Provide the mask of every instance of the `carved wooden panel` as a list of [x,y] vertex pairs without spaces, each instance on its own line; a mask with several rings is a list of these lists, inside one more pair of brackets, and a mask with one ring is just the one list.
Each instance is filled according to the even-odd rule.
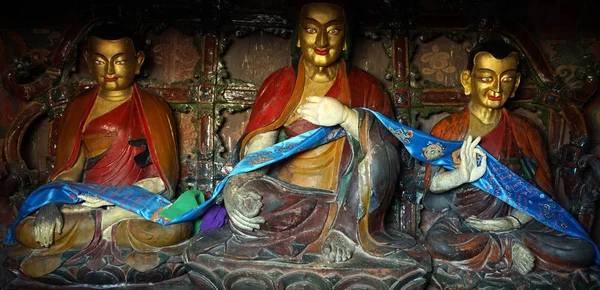
[[159,34],[151,34],[150,38],[152,42],[152,46],[149,52],[146,67],[149,73],[149,78],[163,83],[170,84],[176,82],[181,82],[192,78],[194,69],[200,59],[198,48],[194,43],[195,39],[195,35],[186,35],[174,28],[169,28]]

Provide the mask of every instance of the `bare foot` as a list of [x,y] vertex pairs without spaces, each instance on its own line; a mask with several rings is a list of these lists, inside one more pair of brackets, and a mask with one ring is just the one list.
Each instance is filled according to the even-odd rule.
[[514,243],[512,246],[513,268],[523,275],[528,273],[532,271],[534,267],[535,257],[529,249],[523,245],[519,243]]
[[323,257],[327,259],[330,262],[343,262],[349,260],[352,256],[355,250],[355,244],[348,238],[343,234],[335,230],[330,232],[324,242],[322,247],[322,251]]

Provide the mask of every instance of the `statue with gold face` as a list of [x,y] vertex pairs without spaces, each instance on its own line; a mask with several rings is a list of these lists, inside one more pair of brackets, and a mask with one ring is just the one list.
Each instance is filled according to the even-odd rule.
[[429,191],[425,199],[426,214],[436,212],[442,215],[437,221],[427,221],[430,226],[425,235],[425,244],[433,259],[455,268],[484,274],[511,271],[526,274],[538,268],[547,271],[566,271],[589,266],[593,263],[595,255],[593,246],[585,240],[565,235],[547,227],[526,214],[511,207],[499,199],[469,184],[483,176],[487,162],[477,162],[478,155],[484,156],[475,146],[479,145],[499,161],[547,194],[553,195],[551,176],[546,153],[546,145],[535,125],[524,117],[511,113],[504,108],[505,103],[514,96],[520,82],[518,50],[502,40],[491,40],[479,44],[471,50],[468,69],[461,73],[460,78],[465,94],[472,98],[464,109],[445,118],[432,129],[431,135],[448,140],[464,140],[458,169],[448,171],[427,164],[425,178],[425,186]]
[[[106,24],[94,28],[89,34],[84,56],[90,71],[97,82],[97,87],[81,93],[69,102],[60,123],[54,174],[51,181],[70,181],[110,186],[135,185],[172,199],[178,178],[179,166],[174,121],[169,107],[162,99],[139,88],[134,81],[144,61],[144,54],[123,26],[116,24]],[[20,266],[25,273],[32,277],[40,277],[53,271],[62,264],[61,255],[68,250],[88,251],[102,240],[143,253],[152,253],[163,247],[175,244],[185,240],[191,235],[191,225],[187,223],[164,226],[153,223],[127,210],[93,197],[81,195],[84,203],[72,205],[50,203],[41,207],[37,213],[22,220],[15,229],[15,237],[20,244],[30,250],[22,252],[27,254]],[[146,269],[149,265],[133,265],[140,270]]]
[[364,71],[349,65],[343,58],[348,49],[348,27],[343,7],[333,3],[315,2],[301,6],[297,31],[292,43],[302,51],[297,66],[287,66],[271,74],[264,82],[258,92],[247,127],[237,146],[236,159],[321,126],[341,126],[347,133],[346,137],[291,157],[268,168],[232,177],[224,189],[224,199],[233,236],[226,244],[225,254],[239,258],[258,259],[282,257],[298,257],[310,253],[320,256],[331,262],[343,262],[351,258],[358,247],[369,255],[383,256],[415,244],[414,238],[402,233],[391,234],[384,230],[384,217],[393,194],[399,170],[398,142],[370,113],[352,108],[366,107],[393,117],[391,102],[376,79]]

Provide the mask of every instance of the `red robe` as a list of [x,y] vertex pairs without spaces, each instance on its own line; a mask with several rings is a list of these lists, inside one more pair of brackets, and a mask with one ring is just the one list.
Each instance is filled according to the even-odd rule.
[[133,146],[129,145],[129,140],[146,140],[139,112],[138,98],[134,96],[109,112],[89,122],[83,132],[83,143],[87,150],[88,154],[94,150],[104,150],[101,154],[88,158],[81,182],[110,186],[130,185],[144,179],[159,176],[155,163],[141,165],[136,163],[134,158],[139,155],[144,156],[146,148],[142,146]]
[[[170,110],[166,102],[159,97],[140,89],[134,84],[134,93],[130,101],[135,110],[132,111],[142,130],[142,135],[146,138],[151,158],[157,174],[164,183],[169,197],[173,197],[178,178],[179,170],[175,124]],[[76,161],[82,145],[82,131],[97,97],[97,88],[83,92],[68,103],[60,123],[55,164],[56,171],[53,176],[52,180],[62,172],[72,166]],[[130,184],[118,184],[122,185],[132,185]]]
[[[594,250],[589,242],[560,233],[534,220],[520,229],[506,233],[487,233],[470,228],[463,220],[471,216],[475,216],[482,219],[490,219],[507,216],[514,211],[512,207],[488,193],[469,185],[465,185],[443,194],[428,193],[429,197],[434,198],[446,200],[449,209],[426,231],[425,244],[432,257],[466,270],[487,271],[505,270],[510,268],[512,261],[511,247],[513,242],[521,242],[537,256],[536,265],[546,270],[583,268],[593,262]],[[482,138],[480,145],[500,162],[548,194],[552,195],[551,177],[544,142],[537,129],[530,120],[503,110],[501,119],[496,128]],[[463,140],[469,127],[469,111],[467,106],[461,111],[444,118],[431,130],[431,135],[448,140]],[[434,166],[427,165],[425,175],[425,188],[429,188]],[[426,210],[424,219],[432,214]]]
[[[297,75],[292,66],[285,67],[273,73],[264,81],[259,90],[253,107],[249,122],[241,139],[240,148],[245,148],[246,143],[255,135],[280,128],[285,122],[301,100],[302,93],[304,86],[304,70],[301,59]],[[351,108],[365,107],[384,114],[393,119],[392,106],[388,96],[382,91],[381,86],[375,78],[366,72],[357,68],[352,68],[348,76],[345,63],[341,60],[339,70],[335,81],[327,96],[334,97]],[[239,152],[237,157],[241,159],[243,152]],[[313,129],[319,127],[313,125]]]

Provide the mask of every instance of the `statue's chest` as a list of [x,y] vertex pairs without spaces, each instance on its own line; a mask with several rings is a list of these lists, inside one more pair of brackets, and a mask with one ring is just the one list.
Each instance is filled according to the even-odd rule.
[[124,135],[125,138],[117,138],[120,140],[133,140],[143,138],[142,128],[135,113],[135,107],[131,100],[122,104],[116,108],[96,118],[88,123],[85,129],[82,133],[82,141],[88,153],[88,158],[102,153],[115,144],[113,144],[118,135]]

